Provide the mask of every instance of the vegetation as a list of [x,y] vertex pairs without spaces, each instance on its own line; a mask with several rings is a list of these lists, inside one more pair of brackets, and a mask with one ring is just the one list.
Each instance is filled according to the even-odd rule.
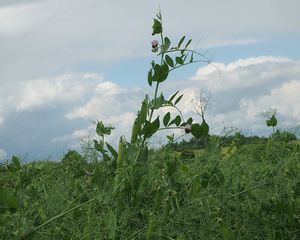
[[[130,142],[121,136],[117,150],[106,141],[106,136],[111,134],[114,128],[106,125],[101,121],[96,122],[96,131],[98,138],[93,140],[93,151],[81,154],[71,149],[60,162],[43,161],[24,164],[16,157],[0,165],[0,239],[169,239],[296,239],[300,238],[300,147],[294,134],[274,130],[277,123],[275,112],[265,124],[273,128],[273,134],[268,138],[246,137],[239,133],[224,137],[209,135],[209,127],[205,120],[205,109],[198,105],[202,123],[194,122],[192,118],[185,120],[177,105],[183,97],[177,91],[167,100],[159,90],[160,85],[166,80],[170,72],[188,64],[199,62],[209,63],[205,56],[188,48],[192,40],[185,41],[185,36],[172,48],[170,38],[163,36],[162,17],[159,12],[153,22],[153,35],[160,36],[160,44],[157,39],[152,41],[152,51],[158,54],[159,63],[152,61],[148,76],[148,84],[155,88],[153,97],[145,96],[134,122]],[[189,142],[176,143],[173,136],[168,136],[169,143],[157,150],[149,149],[148,142],[152,135],[166,129],[183,129],[194,137]],[[175,109],[178,114],[173,116],[169,110],[163,117],[158,114],[161,108]]]

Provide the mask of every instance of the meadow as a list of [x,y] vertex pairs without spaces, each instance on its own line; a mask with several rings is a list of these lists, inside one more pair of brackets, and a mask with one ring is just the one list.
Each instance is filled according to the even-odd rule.
[[246,143],[238,142],[238,137],[223,139],[211,137],[207,147],[196,150],[190,147],[188,143],[182,144],[184,151],[175,151],[179,146],[170,144],[156,151],[150,150],[148,160],[133,168],[127,164],[122,186],[114,186],[116,172],[112,170],[111,162],[93,160],[88,163],[87,158],[74,151],[68,152],[60,163],[43,161],[23,164],[16,158],[1,167],[0,183],[3,188],[1,192],[0,239],[137,239],[296,239],[300,238],[300,142],[275,138],[250,140]]

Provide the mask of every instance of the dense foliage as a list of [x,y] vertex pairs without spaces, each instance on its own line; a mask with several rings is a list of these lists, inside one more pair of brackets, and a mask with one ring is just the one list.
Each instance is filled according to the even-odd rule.
[[[23,235],[30,239],[146,239],[151,224],[152,239],[299,239],[300,235],[300,147],[297,141],[286,142],[273,138],[260,143],[256,141],[222,148],[213,139],[204,150],[193,149],[193,154],[185,154],[172,150],[168,145],[158,151],[151,151],[149,160],[138,167],[135,173],[129,164],[125,172],[130,178],[123,177],[124,185],[114,186],[115,173],[111,170],[111,166],[103,161],[88,162],[79,153],[72,151],[66,154],[62,162],[37,162],[22,165],[16,157],[1,167],[0,183],[1,189],[0,239],[20,239]],[[28,234],[35,228],[39,229],[32,235]],[[151,215],[153,220],[149,223]]]

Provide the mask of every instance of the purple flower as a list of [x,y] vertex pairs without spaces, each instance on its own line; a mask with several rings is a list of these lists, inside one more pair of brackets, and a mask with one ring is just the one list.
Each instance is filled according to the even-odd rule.
[[158,47],[158,41],[156,40],[154,40],[151,42],[152,46],[153,49]]

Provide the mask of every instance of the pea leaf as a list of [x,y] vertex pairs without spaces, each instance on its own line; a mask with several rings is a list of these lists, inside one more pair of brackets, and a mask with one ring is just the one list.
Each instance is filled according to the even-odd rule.
[[103,145],[101,145],[98,141],[94,139],[93,142],[94,140],[94,147],[97,151],[102,152],[103,152]]
[[189,46],[192,41],[192,39],[190,39],[185,46],[185,49]]
[[169,120],[170,122],[170,118],[171,116],[169,111],[168,113],[166,113],[163,119],[163,123],[165,127],[168,126]]
[[182,99],[183,95],[183,94],[179,96],[176,100],[174,104],[175,105]]
[[204,118],[202,124],[201,122],[202,136],[207,137],[209,132],[209,125],[205,122]]
[[151,70],[153,69],[149,70],[148,75],[148,82],[149,86],[152,86],[153,77],[152,74],[153,70]]
[[197,138],[201,138],[202,136],[202,129],[200,125],[201,124],[195,123],[197,124],[192,124],[191,131],[192,135]]
[[117,151],[108,143],[106,142],[107,147],[108,149],[111,153],[116,160],[118,156],[118,155]]
[[152,35],[159,34],[162,32],[162,26],[160,21],[156,19],[154,19],[154,22],[152,27],[153,29]]
[[180,115],[177,115],[169,124],[169,126],[173,124],[176,124],[174,125],[179,126],[181,122],[181,118]]
[[183,36],[180,40],[178,44],[178,48],[180,48],[181,45],[185,39],[186,36]]
[[186,123],[191,125],[193,121],[192,117],[190,117],[187,121]]
[[170,103],[175,97],[178,93],[180,91],[178,91],[174,94],[173,94],[169,100]]
[[164,42],[164,44],[162,46],[162,52],[166,52],[169,48],[171,44],[171,42],[168,37],[165,37]]
[[168,64],[164,61],[165,62],[161,65],[157,64],[155,64],[154,69],[154,73],[152,81],[162,82],[167,79],[169,73],[169,69]]
[[159,128],[160,124],[159,117],[159,115],[154,121],[150,123],[151,122],[147,121],[146,122],[143,129],[142,128],[142,132],[145,136],[147,138],[151,137]]
[[175,58],[176,63],[181,65],[182,64],[184,63],[182,58],[178,56]]
[[165,60],[170,67],[174,67],[174,63],[172,58],[168,55],[166,55],[165,58]]

